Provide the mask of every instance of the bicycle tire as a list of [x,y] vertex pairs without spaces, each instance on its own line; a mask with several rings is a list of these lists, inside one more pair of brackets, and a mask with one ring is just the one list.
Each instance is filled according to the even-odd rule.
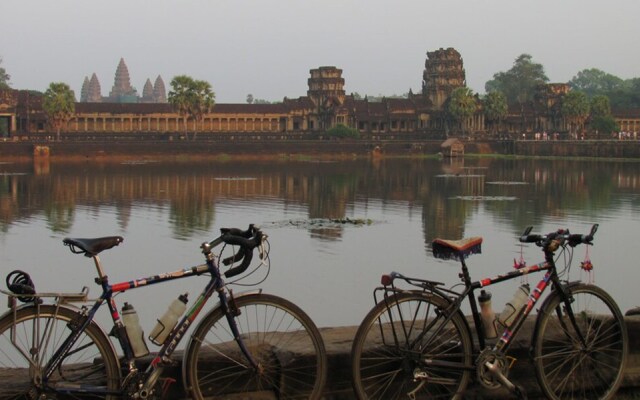
[[262,369],[259,373],[253,369],[235,341],[225,315],[220,307],[213,310],[198,325],[189,344],[185,357],[185,376],[192,399],[236,398],[230,394],[245,394],[245,398],[266,398],[291,399],[319,399],[322,395],[327,373],[326,353],[323,340],[313,321],[298,307],[289,301],[276,296],[264,294],[250,294],[234,299],[235,305],[239,313],[235,319],[243,341],[253,357],[259,362]]
[[[90,385],[100,386],[111,393],[118,392],[120,385],[120,371],[118,359],[108,338],[95,322],[90,323],[49,379],[47,388],[35,386],[33,382],[43,379],[41,371],[70,332],[68,325],[84,317],[72,309],[50,305],[33,305],[16,310],[15,317],[11,310],[0,319],[0,394],[1,399],[15,398],[19,399],[38,398],[54,398],[75,399],[98,398],[105,399],[118,398],[104,392],[93,395],[75,390],[81,386],[86,387]],[[36,366],[31,365],[24,355],[30,355]],[[11,331],[16,332],[13,341]],[[65,391],[62,387],[71,388]]]
[[[461,398],[470,380],[472,365],[473,347],[468,324],[460,311],[456,311],[449,321],[445,321],[449,302],[441,297],[428,293],[399,293],[380,302],[369,312],[360,325],[354,338],[351,356],[352,362],[353,386],[356,396],[360,399],[454,399]],[[459,364],[459,368],[436,366],[438,361]],[[416,377],[417,373],[423,374],[421,379]],[[413,392],[414,398],[408,395]]]
[[534,346],[534,362],[539,385],[549,399],[579,398],[584,399],[610,399],[614,397],[622,380],[628,352],[628,336],[623,316],[614,300],[603,290],[597,286],[585,284],[577,284],[568,287],[567,291],[574,300],[571,305],[577,323],[582,330],[586,340],[586,348],[582,345],[571,323],[559,294],[555,294],[548,300],[538,316],[537,331]]

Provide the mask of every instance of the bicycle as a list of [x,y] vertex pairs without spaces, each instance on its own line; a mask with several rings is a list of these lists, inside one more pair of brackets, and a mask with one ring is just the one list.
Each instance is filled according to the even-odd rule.
[[[163,371],[174,363],[171,356],[211,296],[217,292],[219,302],[197,325],[184,352],[181,372],[189,398],[247,398],[320,399],[326,377],[327,361],[322,337],[313,322],[299,307],[287,300],[256,290],[236,295],[227,286],[268,264],[269,250],[268,236],[251,224],[247,230],[223,228],[219,237],[200,246],[207,263],[168,273],[112,284],[104,272],[99,254],[122,243],[124,238],[117,236],[94,238],[66,238],[62,241],[73,253],[82,254],[93,259],[97,272],[96,283],[102,287],[102,293],[91,305],[86,287],[80,293],[37,293],[27,273],[16,271],[7,277],[9,309],[0,319],[0,395],[4,398],[35,399],[76,398],[106,398],[161,399],[173,381],[162,377]],[[126,302],[121,316],[114,298],[117,294],[159,283],[202,275],[209,276],[206,286],[180,320],[175,317],[175,328],[162,317],[157,324],[167,339],[149,338],[159,341],[160,351],[149,355],[150,361],[145,369],[137,367],[149,352],[141,332],[122,320],[130,316],[131,310]],[[110,335],[115,337],[123,352],[119,355],[110,339],[93,318],[105,303],[112,318],[113,328]],[[241,277],[251,264],[254,249],[258,249],[260,264]],[[228,244],[236,253],[222,260],[222,253]],[[224,243],[218,255],[212,249]],[[230,267],[225,273],[221,273],[221,264]],[[79,307],[75,306],[76,301],[90,303]],[[232,278],[236,281],[226,283],[223,278]]]
[[[604,290],[592,284],[568,280],[574,247],[580,244],[591,245],[598,226],[594,225],[588,235],[573,234],[563,229],[545,235],[531,234],[532,227],[528,227],[520,238],[521,243],[536,243],[544,253],[544,261],[531,266],[513,261],[515,270],[495,277],[472,281],[465,260],[468,256],[481,252],[482,237],[472,237],[460,240],[435,239],[432,244],[433,255],[438,258],[458,260],[461,265],[460,284],[447,289],[441,282],[408,277],[396,272],[382,276],[381,285],[374,292],[375,305],[362,321],[355,336],[352,348],[353,388],[359,399],[410,399],[463,398],[468,385],[474,377],[483,386],[489,389],[507,388],[515,397],[526,398],[525,390],[508,379],[509,370],[516,360],[506,353],[547,287],[552,289],[539,308],[532,336],[532,357],[539,385],[547,399],[611,399],[621,383],[628,350],[628,337],[623,316],[615,302]],[[524,286],[498,317],[488,307],[486,288],[491,285],[525,276],[537,272],[545,274],[530,294]],[[460,310],[466,298],[469,304],[477,341],[473,341],[471,325]],[[558,272],[556,261],[564,253],[565,267]],[[581,266],[588,271],[592,266],[588,258]],[[397,283],[411,285],[408,289],[398,288]],[[474,292],[479,289],[481,293],[477,304]]]

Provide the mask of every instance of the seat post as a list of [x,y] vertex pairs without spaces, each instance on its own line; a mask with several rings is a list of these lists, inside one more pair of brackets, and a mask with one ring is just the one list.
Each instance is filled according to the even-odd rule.
[[102,285],[105,281],[106,283],[106,275],[104,274],[101,262],[99,257],[97,254],[92,256],[98,275],[98,277],[95,282]]
[[462,273],[460,274],[462,279],[466,286],[470,286],[471,284],[471,279],[468,268],[465,261],[464,255],[460,254],[459,259],[460,257],[460,261]]

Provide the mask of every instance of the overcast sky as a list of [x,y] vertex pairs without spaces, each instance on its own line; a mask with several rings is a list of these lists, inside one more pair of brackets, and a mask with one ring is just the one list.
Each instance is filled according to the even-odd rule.
[[484,93],[484,84],[497,72],[509,70],[520,53],[530,54],[535,62],[542,64],[551,82],[566,82],[585,68],[597,68],[624,79],[640,77],[640,0],[615,0],[608,2],[589,0],[364,0],[360,1],[342,0],[148,0],[0,0],[0,56],[13,88],[45,91],[50,82],[67,82],[79,97],[83,79],[97,73],[103,96],[109,95],[120,58],[125,58],[132,84],[141,95],[145,81],[161,75],[168,90],[172,76],[184,74],[210,82],[219,103],[243,103],[249,93],[258,99],[278,100],[306,95],[309,70],[321,66],[335,66],[343,70],[346,92],[373,95],[388,95],[420,92],[426,52],[454,46],[463,56],[468,86],[475,92]]

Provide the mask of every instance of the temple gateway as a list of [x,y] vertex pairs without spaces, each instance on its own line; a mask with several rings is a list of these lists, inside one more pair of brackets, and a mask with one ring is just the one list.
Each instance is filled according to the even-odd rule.
[[[334,66],[323,66],[309,71],[307,95],[294,99],[284,98],[282,102],[270,104],[218,104],[200,121],[188,120],[188,131],[206,134],[231,133],[239,135],[265,133],[302,136],[322,132],[340,124],[357,129],[363,137],[377,138],[405,136],[410,137],[436,138],[454,135],[488,136],[481,101],[475,113],[453,130],[445,109],[446,101],[455,89],[467,86],[461,54],[453,48],[441,49],[427,53],[422,80],[422,92],[414,94],[410,91],[406,98],[385,98],[375,102],[345,94],[342,70]],[[153,86],[147,79],[141,98],[131,86],[125,64],[121,59],[110,96],[102,97],[99,83],[95,74],[84,82],[80,102],[75,104],[75,113],[63,131],[67,134],[87,134],[98,136],[102,134],[174,134],[184,131],[183,119],[166,100],[164,83],[159,75]],[[519,134],[529,132],[568,132],[569,124],[559,114],[560,100],[569,90],[568,84],[546,84],[539,87],[535,102],[524,109],[511,110],[499,129],[502,134]],[[0,136],[5,138],[22,136],[50,134],[46,116],[42,109],[42,96],[29,91],[5,90],[0,92]],[[640,116],[617,114],[614,109],[614,116],[623,131],[640,132]]]

